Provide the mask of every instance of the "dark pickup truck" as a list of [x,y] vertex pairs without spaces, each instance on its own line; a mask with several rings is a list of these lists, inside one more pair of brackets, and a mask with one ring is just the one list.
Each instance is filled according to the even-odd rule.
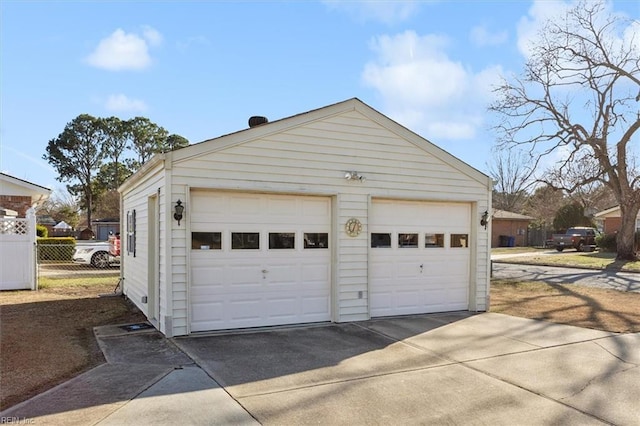
[[596,246],[595,239],[597,232],[596,228],[585,227],[572,227],[574,228],[569,228],[565,234],[553,234],[553,244],[557,251],[562,251],[566,248],[573,248],[579,251],[594,251]]

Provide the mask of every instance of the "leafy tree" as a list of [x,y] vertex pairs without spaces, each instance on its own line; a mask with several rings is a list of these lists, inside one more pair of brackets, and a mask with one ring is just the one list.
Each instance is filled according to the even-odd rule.
[[166,152],[171,151],[188,146],[190,142],[185,138],[179,135],[175,134],[170,134],[167,138],[165,142],[161,148],[161,152]]
[[563,192],[547,185],[543,185],[536,188],[534,192],[526,200],[523,208],[524,214],[528,215],[535,218],[532,225],[540,229],[548,229],[552,224],[558,210],[567,204],[567,200]]
[[577,203],[573,203],[566,205],[559,209],[553,221],[554,228],[558,231],[566,231],[568,228],[578,226],[588,226],[593,227],[594,225],[592,220],[585,216],[584,207]]
[[137,168],[145,163],[150,159],[152,155],[162,151],[166,144],[168,133],[164,128],[159,126],[152,122],[148,118],[142,117],[135,117],[127,122],[129,136],[132,142],[132,148],[137,157],[134,164],[138,166]]
[[87,114],[81,114],[65,126],[63,132],[56,138],[49,141],[43,158],[55,167],[59,174],[57,180],[64,182],[80,182],[76,185],[67,185],[69,192],[80,195],[87,210],[87,222],[90,227],[93,204],[93,191],[92,184],[94,176],[104,156],[104,151],[103,147],[107,138],[101,120]]
[[490,108],[502,119],[496,126],[502,146],[526,145],[529,150],[536,153],[538,164],[547,154],[561,155],[563,159],[551,168],[558,173],[577,164],[584,173],[570,187],[564,187],[562,182],[547,182],[570,193],[588,183],[598,181],[609,188],[614,195],[622,213],[622,222],[617,241],[617,257],[622,260],[635,259],[634,246],[635,220],[640,209],[640,174],[634,162],[633,140],[640,126],[640,115],[636,106],[640,98],[640,60],[638,23],[607,12],[607,2],[583,0],[567,11],[566,15],[549,20],[533,44],[522,76],[503,81],[496,90],[497,99]]
[[124,164],[115,162],[108,162],[102,164],[96,175],[95,182],[95,187],[97,191],[104,192],[110,190],[116,190],[127,178],[133,174],[133,171]]
[[116,117],[102,118],[102,122],[105,128],[106,137],[104,149],[106,158],[110,159],[114,165],[112,169],[113,176],[110,180],[111,186],[107,188],[114,190],[121,184],[124,179],[121,178],[120,174],[122,170],[120,167],[120,160],[128,146],[129,139],[127,134],[128,130],[128,127],[125,122]]

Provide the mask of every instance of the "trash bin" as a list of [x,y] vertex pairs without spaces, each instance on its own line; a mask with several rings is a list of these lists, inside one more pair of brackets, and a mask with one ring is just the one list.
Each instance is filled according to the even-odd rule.
[[508,239],[508,247],[515,247],[515,237],[513,236],[509,236]]
[[509,237],[504,235],[500,235],[499,238],[499,246],[502,247],[509,247]]

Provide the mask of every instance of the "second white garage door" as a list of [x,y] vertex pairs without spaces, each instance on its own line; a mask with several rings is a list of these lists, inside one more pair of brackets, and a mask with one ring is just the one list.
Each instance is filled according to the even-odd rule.
[[372,317],[464,310],[468,310],[468,302],[470,267],[470,204],[375,200],[372,205],[370,224],[371,251],[370,258],[370,313]]
[[327,321],[331,319],[330,307],[331,279],[330,263],[331,198],[324,197],[195,191],[191,192],[191,286],[190,290],[191,308],[191,332],[201,331]]

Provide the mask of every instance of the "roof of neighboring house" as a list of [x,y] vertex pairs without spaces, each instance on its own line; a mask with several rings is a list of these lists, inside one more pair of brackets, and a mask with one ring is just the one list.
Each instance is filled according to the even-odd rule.
[[43,225],[52,225],[52,226],[56,224],[56,221],[49,215],[38,215],[37,218],[37,223]]
[[25,180],[21,179],[15,177],[4,173],[0,173],[0,179],[25,188],[32,191],[38,191],[48,195],[51,193],[51,189],[45,187]]
[[514,220],[534,220],[534,218],[529,216],[524,215],[512,212],[505,211],[501,210],[494,210],[492,216],[495,221],[495,219]]
[[620,216],[620,208],[619,206],[615,206],[610,208],[609,208],[599,212],[594,215],[597,218],[604,217],[612,214],[613,213],[618,213],[617,216]]
[[[603,219],[608,217],[613,218],[619,218],[621,215],[620,206],[615,206],[599,212],[594,215],[594,217]],[[638,217],[640,220],[640,214],[639,212]]]
[[17,212],[13,210],[0,207],[0,215],[2,216],[6,216],[15,217],[19,214]]

